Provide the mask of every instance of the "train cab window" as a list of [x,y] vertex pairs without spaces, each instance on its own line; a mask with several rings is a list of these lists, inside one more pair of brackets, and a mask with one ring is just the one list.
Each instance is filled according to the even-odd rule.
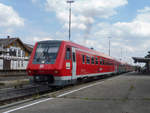
[[32,63],[35,64],[55,64],[56,59],[58,54],[61,43],[62,42],[57,41],[59,42],[52,41],[48,41],[46,42],[39,42],[37,43],[37,47],[35,53]]
[[71,52],[70,48],[66,48],[66,60],[67,60],[71,59],[71,55],[70,57],[71,54]]
[[87,56],[86,57],[87,64],[90,64],[90,58],[91,57]]
[[91,64],[94,64],[94,57],[91,57]]
[[85,64],[85,55],[82,55],[82,63]]
[[98,64],[98,59],[99,58],[95,57],[95,63]]

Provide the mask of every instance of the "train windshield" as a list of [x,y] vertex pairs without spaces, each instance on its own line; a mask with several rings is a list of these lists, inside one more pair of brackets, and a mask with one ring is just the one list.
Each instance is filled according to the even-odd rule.
[[60,45],[60,43],[39,43],[37,46],[35,55],[32,63],[35,64],[54,64],[56,59],[57,55]]

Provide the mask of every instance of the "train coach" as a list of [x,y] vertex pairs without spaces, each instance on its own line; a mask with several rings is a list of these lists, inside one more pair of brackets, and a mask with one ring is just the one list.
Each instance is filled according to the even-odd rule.
[[132,67],[130,65],[126,64],[122,64],[122,62],[118,61],[113,58],[102,53],[96,51],[77,44],[69,41],[47,40],[49,41],[41,41],[36,43],[32,52],[27,68],[28,75],[33,77],[34,82],[38,83],[45,82],[52,85],[57,86],[62,86],[75,83],[79,80],[86,78],[98,76],[112,74],[116,74],[131,71],[130,67]]

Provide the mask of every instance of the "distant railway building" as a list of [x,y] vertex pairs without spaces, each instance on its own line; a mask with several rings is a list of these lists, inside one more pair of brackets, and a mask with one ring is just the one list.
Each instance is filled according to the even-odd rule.
[[143,71],[146,72],[150,72],[150,51],[147,53],[149,54],[144,57],[132,57],[135,63],[145,63],[145,66],[143,67],[145,67]]
[[26,69],[26,67],[28,63],[29,58],[33,48],[33,46],[28,44],[23,43],[19,38],[10,38],[10,36],[6,37],[8,38],[1,38],[0,41],[0,70],[22,70]]

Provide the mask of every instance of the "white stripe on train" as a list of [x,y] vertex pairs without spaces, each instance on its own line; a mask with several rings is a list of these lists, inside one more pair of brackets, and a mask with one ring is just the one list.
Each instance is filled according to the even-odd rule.
[[[74,79],[86,77],[91,77],[104,75],[109,74],[114,74],[116,72],[114,71],[115,72],[110,72],[98,73],[92,74],[80,75],[76,75],[76,78]],[[54,77],[55,80],[71,80],[72,78],[72,76],[64,76],[60,77]]]

